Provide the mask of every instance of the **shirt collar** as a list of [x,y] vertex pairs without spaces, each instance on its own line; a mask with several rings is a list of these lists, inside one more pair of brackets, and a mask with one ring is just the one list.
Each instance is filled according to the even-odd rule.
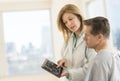
[[[83,34],[83,32],[81,32],[78,37],[79,40]],[[75,33],[72,33],[72,37],[74,40],[75,37]]]

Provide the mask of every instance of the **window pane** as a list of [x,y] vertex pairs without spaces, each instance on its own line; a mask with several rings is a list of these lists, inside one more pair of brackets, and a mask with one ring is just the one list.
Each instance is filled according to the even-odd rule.
[[[88,18],[98,16],[103,16],[104,14],[103,10],[104,12],[103,1],[101,0],[90,0],[87,4],[87,16]],[[99,7],[99,8],[98,9],[98,7]]]
[[41,73],[45,72],[41,69],[41,64],[45,58],[47,58],[51,59],[52,57],[52,45],[51,36],[50,19],[50,15],[49,10],[39,10],[37,11],[28,11],[10,12],[4,12],[3,15],[4,35],[5,39],[6,55],[7,60],[8,64],[8,73],[9,75],[24,74]]
[[113,43],[120,51],[120,41],[119,43],[120,39],[120,26],[119,28],[120,24],[120,16],[119,18],[120,10],[120,0],[113,0],[115,1],[110,0],[106,0],[107,4],[106,3],[107,7],[107,13],[109,18],[111,22],[110,21],[111,27],[112,37]]

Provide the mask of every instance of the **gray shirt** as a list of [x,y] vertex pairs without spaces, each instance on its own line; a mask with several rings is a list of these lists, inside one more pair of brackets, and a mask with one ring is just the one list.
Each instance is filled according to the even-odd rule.
[[90,64],[90,67],[86,77],[85,81],[120,81],[120,55],[118,54],[113,54],[105,50],[103,50],[99,52],[97,56],[96,56],[94,61]]

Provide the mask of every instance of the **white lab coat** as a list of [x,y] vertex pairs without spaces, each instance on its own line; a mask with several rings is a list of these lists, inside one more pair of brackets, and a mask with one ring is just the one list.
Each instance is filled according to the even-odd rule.
[[[92,49],[87,48],[86,52],[87,60],[85,56],[85,51],[86,45],[84,39],[83,41],[84,33],[79,40],[77,42],[76,46],[74,50],[74,52],[72,52],[72,48],[73,42],[72,35],[67,44],[64,44],[64,45],[62,49],[62,53],[61,51],[62,58],[66,58],[67,60],[67,69],[72,79],[71,81],[83,81],[87,71],[88,66],[87,63],[93,59],[96,55],[96,52]],[[67,81],[69,80],[65,77],[62,77],[60,81]]]

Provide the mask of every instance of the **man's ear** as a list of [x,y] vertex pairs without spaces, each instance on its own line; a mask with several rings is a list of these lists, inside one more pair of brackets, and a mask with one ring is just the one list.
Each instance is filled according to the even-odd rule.
[[103,35],[102,34],[98,34],[98,40],[99,40],[103,39]]

